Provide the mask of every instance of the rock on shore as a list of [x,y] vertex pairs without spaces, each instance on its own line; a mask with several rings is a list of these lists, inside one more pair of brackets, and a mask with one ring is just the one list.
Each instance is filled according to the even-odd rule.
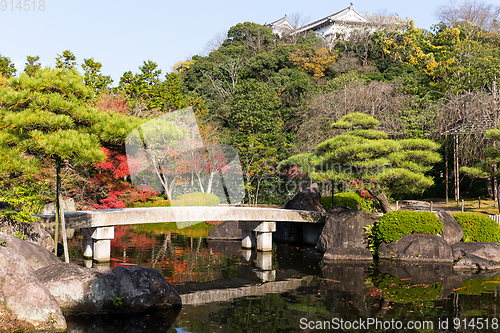
[[81,267],[77,265],[64,263],[45,248],[4,233],[0,231],[0,301],[0,311],[10,313],[13,319],[32,325],[36,330],[64,330],[67,326],[62,311],[70,313],[137,312],[154,307],[174,307],[181,306],[180,296],[164,278],[154,269],[137,266],[126,268],[121,266],[105,271]]

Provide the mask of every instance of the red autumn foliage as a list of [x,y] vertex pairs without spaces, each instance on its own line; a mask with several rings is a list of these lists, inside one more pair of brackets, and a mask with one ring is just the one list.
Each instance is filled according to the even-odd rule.
[[127,114],[129,110],[126,100],[126,96],[120,93],[113,93],[107,92],[102,94],[100,98],[96,101],[95,106],[99,110],[104,112],[108,112],[112,111],[116,113]]
[[139,201],[146,201],[149,197],[157,195],[159,192],[151,191],[141,191],[126,181],[121,179],[129,176],[129,172],[125,156],[117,152],[112,151],[106,148],[102,148],[107,158],[104,162],[93,164],[98,172],[91,180],[91,185],[88,192],[107,192],[107,197],[99,200],[100,204],[92,203],[89,205],[95,209],[102,209],[125,208],[128,204]]

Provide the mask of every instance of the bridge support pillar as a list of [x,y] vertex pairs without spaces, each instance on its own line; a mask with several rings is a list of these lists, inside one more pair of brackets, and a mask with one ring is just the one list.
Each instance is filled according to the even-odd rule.
[[251,222],[239,221],[238,225],[241,230],[242,228],[242,248],[255,248],[259,251],[272,251],[272,232],[276,232],[276,222]]
[[114,237],[114,226],[109,227],[83,228],[82,227],[81,231],[84,237],[83,244],[83,252],[84,259],[88,259],[92,258],[94,261],[101,262],[110,262],[110,254],[111,246],[110,242]]

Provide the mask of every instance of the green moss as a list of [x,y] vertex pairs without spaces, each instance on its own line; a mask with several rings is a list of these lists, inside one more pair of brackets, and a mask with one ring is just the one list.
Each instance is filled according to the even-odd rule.
[[386,242],[387,243],[396,241],[405,235],[418,233],[421,234],[434,235],[442,233],[443,226],[440,220],[436,217],[434,213],[428,212],[398,211],[394,211],[384,214],[382,217],[375,225],[376,243]]
[[[347,207],[353,209],[358,209],[358,204],[360,205],[360,209],[368,212],[372,212],[371,204],[366,201],[358,194],[354,192],[343,192],[334,194],[333,205],[336,206],[340,206]],[[326,196],[321,198],[321,203],[327,210],[332,207],[332,196]]]
[[456,213],[452,214],[460,225],[462,226],[464,234],[463,239],[464,242],[500,242],[500,226],[496,222],[489,218],[485,216],[479,214],[473,213]]

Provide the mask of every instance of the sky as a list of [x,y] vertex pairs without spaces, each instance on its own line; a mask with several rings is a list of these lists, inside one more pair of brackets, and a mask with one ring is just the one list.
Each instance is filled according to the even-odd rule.
[[[149,60],[156,62],[164,74],[169,73],[177,62],[189,59],[194,55],[206,55],[207,43],[233,26],[247,21],[263,24],[270,23],[286,15],[298,15],[308,23],[335,13],[349,6],[351,2],[319,0],[314,1],[294,0],[254,0],[250,1],[226,0],[159,1],[103,0],[2,0],[0,4],[0,55],[9,57],[20,74],[23,70],[27,55],[39,56],[43,67],[55,67],[55,58],[65,50],[70,50],[76,55],[78,66],[86,57],[102,63],[102,74],[111,76],[114,81],[113,85],[117,85],[121,76],[127,71],[137,72],[144,61]],[[362,14],[398,14],[401,19],[414,19],[416,27],[427,29],[439,22],[434,14],[437,7],[447,4],[449,0],[428,0],[412,1],[390,0],[375,1],[371,0],[352,0],[355,10]],[[79,65],[77,70],[84,72]]]

